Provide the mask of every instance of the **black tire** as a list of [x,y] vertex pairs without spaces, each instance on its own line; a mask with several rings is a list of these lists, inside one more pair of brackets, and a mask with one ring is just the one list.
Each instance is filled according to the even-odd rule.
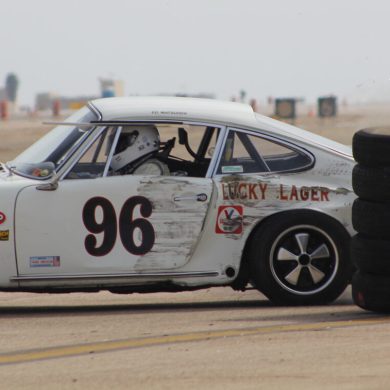
[[355,304],[366,310],[377,312],[386,313],[390,312],[390,276],[373,275],[366,273],[358,272],[354,274],[352,281],[352,294]]
[[368,167],[358,164],[353,168],[352,177],[352,183],[355,194],[362,199],[380,202],[390,202],[390,167],[375,167],[377,168]]
[[251,280],[255,287],[265,294],[273,302],[280,305],[312,305],[329,303],[335,300],[344,290],[351,278],[352,272],[352,266],[349,255],[349,246],[350,236],[342,226],[335,220],[323,214],[306,210],[304,211],[291,211],[279,214],[270,218],[255,231],[249,244],[249,261],[251,273]]
[[352,143],[353,151],[353,156],[358,163],[371,167],[382,166],[390,166],[390,127],[379,127],[377,128],[372,128],[361,130],[354,134]]
[[360,199],[355,199],[352,209],[352,222],[354,229],[358,232],[371,237],[386,239],[390,239],[390,203],[382,203],[367,201]]
[[363,273],[367,273],[384,276],[386,275],[390,276],[390,241],[367,237],[359,234],[352,238],[351,243],[351,259],[356,268]]

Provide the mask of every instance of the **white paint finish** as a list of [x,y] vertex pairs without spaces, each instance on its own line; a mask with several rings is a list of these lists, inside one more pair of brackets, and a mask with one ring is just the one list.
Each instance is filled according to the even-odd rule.
[[[29,286],[89,286],[109,284],[141,284],[150,282],[171,280],[180,285],[194,286],[227,284],[230,280],[225,274],[226,267],[232,267],[238,271],[244,246],[251,232],[265,217],[288,210],[309,209],[324,213],[338,220],[351,234],[351,206],[355,196],[351,191],[351,173],[353,164],[349,148],[273,120],[255,116],[249,106],[198,99],[158,98],[125,98],[94,101],[101,111],[105,120],[191,120],[229,125],[233,124],[242,129],[246,128],[283,139],[309,151],[316,157],[314,168],[304,172],[285,174],[272,173],[262,175],[250,174],[221,175],[214,179],[180,177],[122,176],[85,180],[63,180],[56,191],[37,191],[35,187],[39,182],[12,176],[0,181],[0,187],[4,201],[0,199],[0,211],[12,212],[17,193],[21,190],[16,207],[16,239],[19,273],[23,275],[55,275],[59,274],[84,275],[115,273],[146,273],[156,271],[194,272],[219,271],[219,276],[193,277],[175,279],[168,276],[146,279],[107,279],[76,281],[25,282]],[[84,246],[85,237],[89,234],[82,221],[82,209],[89,198],[102,196],[110,200],[114,207],[118,218],[122,206],[130,196],[145,196],[153,203],[153,213],[149,219],[156,232],[156,241],[151,251],[143,256],[132,255],[124,249],[118,234],[114,248],[107,256],[97,258],[88,254]],[[243,205],[243,231],[238,234],[216,234],[216,225],[219,205]],[[267,184],[267,196],[263,199],[223,199],[222,184],[239,183]],[[0,287],[10,286],[9,278],[16,275],[12,233],[9,240],[0,252]],[[61,256],[61,267],[45,268],[29,268],[30,256]],[[317,192],[309,199],[280,199],[282,185],[286,195],[294,189],[304,187]],[[315,200],[320,190],[326,190],[329,198],[322,201]],[[207,202],[196,201],[195,196],[203,193],[207,195]],[[135,211],[135,217],[139,217],[139,211]],[[68,162],[64,169],[72,163]]]
[[[56,191],[38,191],[33,187],[25,188],[18,197],[16,207],[16,241],[19,273],[23,275],[40,274],[84,274],[174,269],[182,266],[187,262],[199,235],[207,210],[209,201],[199,202],[195,200],[175,202],[174,196],[193,196],[204,192],[209,200],[212,188],[211,179],[143,177],[129,175],[87,180],[66,180],[61,182]],[[128,198],[136,195],[142,195],[151,201],[153,208],[151,216],[147,218],[153,226],[156,236],[155,242],[151,251],[142,256],[130,254],[123,246],[118,233],[114,248],[109,254],[99,257],[89,255],[84,246],[85,237],[90,234],[84,225],[82,218],[82,211],[86,201],[98,195],[109,200],[115,208],[118,220],[121,208]],[[61,256],[61,267],[31,268],[29,262],[31,256]],[[140,217],[138,208],[134,214],[134,219]],[[102,239],[102,234],[97,234],[99,246]]]
[[225,102],[209,99],[202,99],[171,97],[128,97],[126,98],[114,98],[98,99],[91,102],[101,112],[103,121],[118,120],[150,120],[171,120],[179,119],[201,121],[209,120],[213,122],[240,122],[244,119],[254,121],[254,112],[250,106],[241,103]]
[[14,200],[18,192],[22,186],[28,185],[28,180],[12,177],[7,177],[3,174],[0,178],[0,189],[1,193],[0,204],[0,211],[6,215],[6,219],[0,226],[0,231],[9,231],[9,237],[8,241],[0,241],[0,287],[16,287],[16,282],[10,282],[10,276],[15,275],[17,271],[14,247]]

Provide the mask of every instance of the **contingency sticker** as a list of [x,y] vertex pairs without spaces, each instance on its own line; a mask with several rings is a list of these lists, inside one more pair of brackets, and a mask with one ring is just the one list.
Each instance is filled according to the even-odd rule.
[[6,215],[2,212],[0,210],[0,224],[3,224],[6,220]]
[[9,230],[0,230],[0,241],[8,241],[9,239]]
[[30,267],[59,267],[60,265],[60,256],[33,256],[35,257],[30,257]]
[[216,227],[216,233],[221,234],[242,234],[243,214],[243,207],[238,205],[236,206],[219,206]]

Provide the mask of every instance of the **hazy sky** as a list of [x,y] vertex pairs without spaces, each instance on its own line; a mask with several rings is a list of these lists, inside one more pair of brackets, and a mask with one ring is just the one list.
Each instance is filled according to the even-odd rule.
[[381,0],[133,0],[0,0],[0,85],[4,85],[6,74],[14,71],[20,79],[19,103],[33,104],[36,92],[53,91],[66,96],[99,94],[98,77],[113,77],[124,80],[126,94],[194,93],[205,92],[215,93],[220,99],[228,99],[244,88],[249,96],[262,100],[269,96],[299,96],[312,100],[321,95],[333,93],[343,98],[364,100],[375,99],[390,99],[390,1]]

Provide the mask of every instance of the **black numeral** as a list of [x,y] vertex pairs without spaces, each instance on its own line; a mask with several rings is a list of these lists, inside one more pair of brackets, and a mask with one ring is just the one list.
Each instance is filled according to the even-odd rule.
[[[115,244],[117,233],[116,214],[113,205],[106,199],[102,197],[93,197],[85,205],[83,211],[83,221],[85,226],[92,234],[87,235],[85,239],[85,248],[90,255],[97,256],[103,256],[107,254],[111,251]],[[96,222],[96,212],[98,208],[101,208],[103,215],[101,223]],[[101,245],[97,248],[97,240],[95,235],[100,233],[104,233]]]
[[[155,232],[151,223],[147,219],[152,213],[152,204],[147,198],[140,196],[135,196],[128,199],[124,204],[121,210],[119,218],[119,232],[122,243],[125,249],[132,254],[137,255],[144,255],[152,249],[155,241]],[[114,247],[117,236],[117,225],[115,209],[111,203],[106,199],[102,197],[93,197],[85,205],[83,209],[83,221],[85,226],[89,232],[93,233],[86,236],[85,241],[85,247],[88,253],[93,256],[103,256],[109,253]],[[96,212],[98,208],[101,208],[103,216],[100,223],[97,221]],[[101,245],[97,247],[97,239],[95,235],[100,233],[104,233]],[[144,218],[138,218],[134,219],[134,211],[139,205],[139,213]],[[139,238],[139,243],[136,243],[135,236],[138,232]]]

